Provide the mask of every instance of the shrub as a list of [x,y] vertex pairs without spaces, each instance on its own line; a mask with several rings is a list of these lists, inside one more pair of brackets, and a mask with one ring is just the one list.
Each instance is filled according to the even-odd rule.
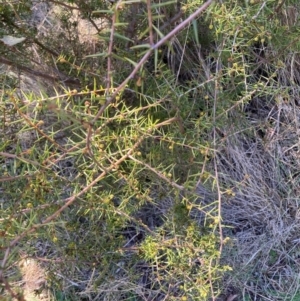
[[[297,3],[292,1],[277,3],[273,1],[224,1],[220,3],[189,1],[180,4],[132,1],[112,3],[97,1],[49,1],[42,2],[6,2],[1,9],[1,63],[5,65],[1,78],[1,136],[0,151],[2,167],[1,186],[1,243],[3,254],[0,275],[3,295],[8,299],[91,300],[223,300],[268,298],[273,300],[294,299],[298,296],[296,252],[298,222],[297,195],[299,185],[297,151],[298,131],[298,76]],[[184,22],[203,4],[203,10],[183,26]]]

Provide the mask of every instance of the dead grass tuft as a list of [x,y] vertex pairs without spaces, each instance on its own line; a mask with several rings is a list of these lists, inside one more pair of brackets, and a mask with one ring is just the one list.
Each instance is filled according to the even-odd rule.
[[[295,105],[295,100],[291,97],[289,102],[281,98],[275,103],[260,100],[264,105],[259,114],[253,115],[248,125],[229,133],[219,150],[217,158],[220,177],[224,188],[232,192],[231,194],[226,196],[223,205],[223,223],[228,226],[226,233],[232,239],[232,243],[227,248],[227,253],[224,258],[234,269],[234,275],[227,281],[237,287],[242,287],[242,292],[245,298],[249,297],[253,300],[291,300],[299,292],[298,276],[300,271],[299,260],[299,240],[298,235],[300,226],[299,213],[299,152],[298,148],[300,111],[299,107]],[[255,121],[256,127],[252,126]],[[252,130],[243,130],[247,128]]]

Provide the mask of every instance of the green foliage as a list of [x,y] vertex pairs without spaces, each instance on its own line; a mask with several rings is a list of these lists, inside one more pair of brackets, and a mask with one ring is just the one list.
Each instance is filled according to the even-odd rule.
[[[218,294],[229,300],[232,284],[241,298],[241,284],[249,289],[260,262],[269,268],[281,264],[279,246],[271,243],[264,249],[245,255],[240,251],[253,237],[242,239],[240,234],[258,226],[256,216],[271,207],[277,217],[287,202],[269,203],[279,195],[293,200],[294,186],[298,187],[296,158],[280,157],[294,149],[297,139],[290,127],[297,124],[283,108],[296,100],[296,87],[300,80],[297,69],[299,44],[298,40],[297,1],[217,1],[160,47],[154,46],[205,1],[188,1],[178,4],[171,1],[163,3],[136,1],[116,2],[74,0],[62,2],[45,1],[49,8],[38,25],[32,25],[29,1],[9,1],[0,7],[1,34],[27,38],[25,42],[12,47],[2,43],[0,62],[7,65],[1,74],[0,133],[0,160],[2,173],[0,179],[1,205],[0,241],[4,254],[0,273],[1,289],[4,296],[22,300],[16,293],[22,288],[25,295],[37,290],[47,290],[53,300],[161,300],[216,300]],[[25,259],[38,259],[48,278],[45,288],[31,289],[28,283],[29,265],[25,270],[20,262]],[[247,291],[242,298],[249,300],[258,294],[282,301],[282,291]],[[270,221],[263,229],[276,229],[273,216],[263,219]],[[287,248],[285,262],[298,255],[294,250]],[[285,210],[284,216],[297,206],[293,202]],[[272,150],[272,137],[276,137],[277,151]],[[291,290],[289,297],[297,299],[297,289]],[[275,174],[259,169],[264,165]],[[132,71],[141,62],[140,68],[132,75]],[[264,193],[266,200],[254,193]],[[234,259],[239,256],[244,256],[242,262]],[[257,254],[264,254],[266,260],[259,258]],[[255,279],[258,288],[262,279]],[[290,221],[277,222],[283,226]],[[279,287],[288,287],[281,281]],[[239,208],[249,209],[247,214]],[[287,239],[284,245],[290,247]]]

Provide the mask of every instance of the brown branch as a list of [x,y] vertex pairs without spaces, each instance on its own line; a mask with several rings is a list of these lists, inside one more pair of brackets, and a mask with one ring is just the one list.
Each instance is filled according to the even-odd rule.
[[13,298],[19,301],[26,301],[23,295],[18,293],[15,293],[12,289],[8,282],[4,277],[4,276],[0,274],[0,283],[2,282],[4,284],[4,288],[8,291],[12,298]]
[[32,75],[40,77],[53,81],[63,82],[67,84],[79,85],[80,83],[79,79],[73,78],[66,78],[68,77],[62,78],[58,76],[53,76],[30,68],[26,66],[24,66],[18,63],[7,59],[2,56],[1,58],[0,56],[0,63],[2,63],[6,65],[14,67],[20,70],[20,71],[24,71],[26,73],[32,74]]

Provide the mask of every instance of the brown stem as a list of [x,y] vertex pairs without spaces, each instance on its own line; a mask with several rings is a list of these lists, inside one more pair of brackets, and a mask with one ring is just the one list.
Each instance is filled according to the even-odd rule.
[[67,84],[79,85],[80,83],[79,79],[73,78],[68,78],[64,76],[65,78],[53,76],[36,70],[30,68],[26,66],[24,66],[16,62],[11,61],[7,59],[2,56],[1,58],[0,56],[0,63],[2,63],[6,65],[14,67],[20,70],[33,75],[36,76],[48,79],[54,81],[61,81]]

